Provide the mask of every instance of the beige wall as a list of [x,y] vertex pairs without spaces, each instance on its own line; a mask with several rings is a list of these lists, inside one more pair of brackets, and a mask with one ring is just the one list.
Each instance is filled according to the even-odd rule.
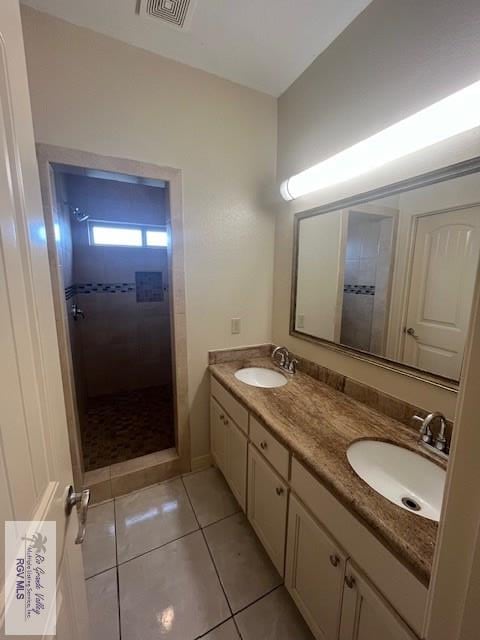
[[[207,349],[270,341],[271,336],[274,218],[262,201],[263,188],[274,180],[276,137],[276,100],[265,95],[31,10],[23,9],[22,13],[36,141],[180,168],[183,174],[189,385],[193,458],[209,453]],[[230,320],[233,316],[242,318],[242,333],[237,336],[230,335]]]
[[[278,100],[278,179],[282,180],[361,140],[429,104],[477,80],[480,56],[478,0],[462,0],[453,3],[449,0],[375,0]],[[441,410],[453,417],[457,395],[289,336],[289,321],[293,218],[295,212],[304,210],[480,154],[479,133],[475,131],[394,163],[369,175],[284,205],[279,203],[276,224],[273,341],[286,345],[296,353],[422,407]]]

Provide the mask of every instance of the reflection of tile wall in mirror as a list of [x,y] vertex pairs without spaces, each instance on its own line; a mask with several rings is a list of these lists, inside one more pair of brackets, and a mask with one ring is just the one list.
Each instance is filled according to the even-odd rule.
[[422,187],[334,211],[299,218],[296,274],[295,331],[384,357],[451,379],[459,380],[480,246],[480,179],[476,173]]

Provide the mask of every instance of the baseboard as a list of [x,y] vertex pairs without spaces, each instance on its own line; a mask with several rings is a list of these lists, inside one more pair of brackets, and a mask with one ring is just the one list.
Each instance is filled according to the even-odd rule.
[[191,463],[191,468],[192,472],[201,470],[209,467],[213,465],[213,460],[210,453],[205,455],[192,458]]

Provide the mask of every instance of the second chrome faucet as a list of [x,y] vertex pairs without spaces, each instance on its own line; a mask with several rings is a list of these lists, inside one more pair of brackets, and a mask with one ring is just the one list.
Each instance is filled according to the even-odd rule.
[[280,347],[275,348],[272,353],[271,358],[274,364],[278,366],[285,371],[292,374],[296,373],[297,369],[298,361],[290,355],[286,347]]
[[[447,429],[447,422],[445,416],[439,412],[432,412],[424,418],[417,415],[413,416],[413,419],[421,423],[420,432],[420,443],[435,454],[439,455],[443,458],[447,458],[448,454]],[[438,420],[440,426],[437,433],[432,432],[431,424]]]

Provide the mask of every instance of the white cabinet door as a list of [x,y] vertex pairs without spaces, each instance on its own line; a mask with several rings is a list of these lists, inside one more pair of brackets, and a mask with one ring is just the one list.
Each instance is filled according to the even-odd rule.
[[226,471],[226,430],[225,421],[226,419],[224,411],[214,398],[211,396],[210,405],[210,426],[211,452],[215,462],[225,476]]
[[239,428],[227,417],[225,425],[226,427],[226,467],[225,476],[231,490],[244,512],[246,509],[247,461],[247,450],[248,442],[247,438]]
[[[287,545],[285,584],[317,640],[336,640],[338,636],[346,559],[323,529],[292,493],[290,500]],[[383,640],[379,637],[372,636],[369,640]]]
[[281,576],[284,574],[284,562],[286,527],[288,495],[288,486],[250,443],[248,463],[249,467],[248,480],[248,517],[250,522]]
[[415,640],[416,636],[412,633],[390,606],[357,570],[352,567],[348,561],[346,570],[340,633],[339,640]]

